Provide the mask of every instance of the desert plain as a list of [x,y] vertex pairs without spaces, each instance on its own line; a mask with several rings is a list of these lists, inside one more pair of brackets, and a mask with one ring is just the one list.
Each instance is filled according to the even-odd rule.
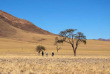
[[[56,47],[54,44],[54,40],[55,36],[46,36],[46,38],[45,39],[41,38],[42,37],[44,37],[45,36],[39,35],[40,36],[41,36],[40,38],[44,40],[36,40],[36,42],[31,42],[27,41],[10,39],[6,38],[0,38],[0,74],[110,74],[110,42],[108,41],[91,40],[87,40],[87,44],[86,45],[82,44],[80,44],[77,50],[77,56],[75,56],[74,57],[72,48],[69,44],[65,43],[63,44],[61,50],[60,48],[59,52],[56,51]],[[39,56],[35,49],[37,45],[42,45],[46,47],[46,51],[48,52],[48,56],[44,55],[43,57],[41,54]],[[52,58],[51,53],[53,50],[55,54]]]

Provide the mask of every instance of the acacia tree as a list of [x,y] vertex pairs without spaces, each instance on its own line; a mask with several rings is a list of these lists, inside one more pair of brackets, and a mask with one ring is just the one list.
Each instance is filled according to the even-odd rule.
[[44,50],[45,52],[46,48],[44,47],[45,46],[39,45],[36,47],[36,51],[40,54],[40,52]]
[[65,42],[69,43],[72,47],[73,48],[74,56],[76,56],[76,51],[78,47],[79,44],[82,43],[86,44],[86,37],[83,33],[79,32],[78,31],[75,35],[74,32],[77,30],[75,29],[67,29],[64,31],[62,31],[58,34],[60,35],[62,39],[59,39],[55,42],[57,43],[61,43]]

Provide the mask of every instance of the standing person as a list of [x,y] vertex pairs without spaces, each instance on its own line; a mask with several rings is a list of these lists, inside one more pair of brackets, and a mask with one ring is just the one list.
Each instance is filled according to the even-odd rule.
[[54,52],[52,50],[52,56],[54,56]]
[[42,50],[42,56],[44,56],[44,52]]
[[48,56],[48,52],[45,52],[46,56]]

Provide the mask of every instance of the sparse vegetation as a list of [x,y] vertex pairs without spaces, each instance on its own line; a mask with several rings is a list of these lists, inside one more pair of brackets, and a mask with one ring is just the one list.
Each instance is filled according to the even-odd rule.
[[[66,43],[66,42],[62,44],[64,45],[60,51],[59,49],[59,53],[57,53],[54,45],[53,46],[55,37],[49,36],[51,37],[47,37],[47,39],[42,41],[42,45],[46,47],[46,51],[48,52],[48,58],[47,56],[41,57],[43,56],[35,56],[40,54],[36,54],[35,49],[36,45],[39,45],[39,43],[35,43],[19,41],[10,39],[0,38],[0,72],[3,74],[8,74],[8,72],[11,74],[37,74],[73,74],[71,73],[78,74],[110,74],[110,42],[94,40],[87,40],[87,42],[88,42],[86,46],[82,44],[80,44],[80,46],[78,50],[78,55],[77,57],[73,57],[73,53],[70,44]],[[55,55],[54,57],[51,56],[51,52],[54,51]],[[39,36],[42,37],[42,36],[43,35]],[[22,48],[24,49],[21,49]]]
[[75,29],[66,29],[65,31],[61,31],[59,35],[63,38],[61,39],[56,38],[56,42],[55,40],[56,44],[65,42],[69,43],[72,47],[73,48],[74,56],[76,56],[76,51],[79,44],[82,43],[86,44],[86,37],[83,33],[79,32],[78,31],[75,35],[74,32],[77,30]]

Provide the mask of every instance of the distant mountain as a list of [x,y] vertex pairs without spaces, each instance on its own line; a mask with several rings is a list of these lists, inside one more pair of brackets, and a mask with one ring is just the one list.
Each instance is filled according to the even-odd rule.
[[110,39],[104,39],[100,38],[97,40],[106,41],[110,41]]
[[26,20],[15,17],[10,14],[7,13],[1,10],[0,11],[0,38],[5,38],[17,40],[21,41],[32,42],[38,42],[39,44],[39,41],[44,40],[48,40],[56,35],[54,34],[53,34],[36,26],[30,22]]
[[36,26],[30,22],[26,20],[15,17],[10,14],[7,13],[1,10],[0,11],[0,36],[4,37],[11,36],[16,34],[18,29],[22,30],[26,32],[30,32],[40,34],[52,35],[50,34],[53,34],[40,28]]

